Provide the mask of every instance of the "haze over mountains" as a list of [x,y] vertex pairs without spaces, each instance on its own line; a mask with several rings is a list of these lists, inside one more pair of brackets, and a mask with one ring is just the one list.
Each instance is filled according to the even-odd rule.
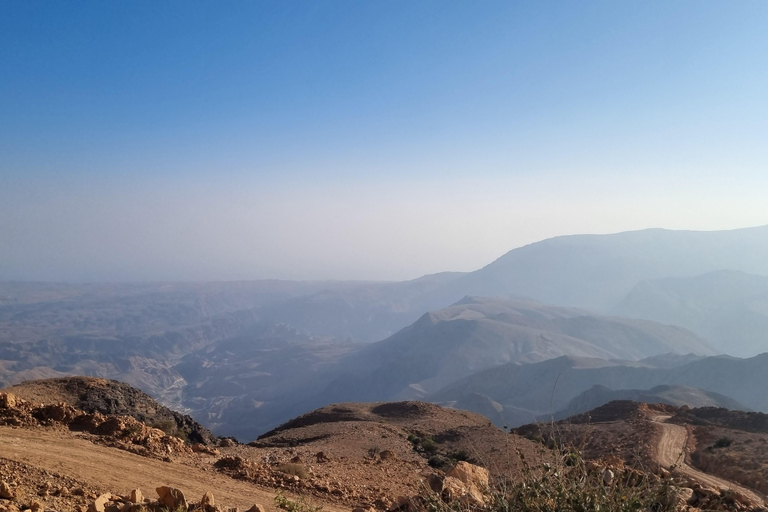
[[[660,385],[686,386],[674,396],[768,410],[768,403],[760,394],[768,362],[761,354],[768,344],[768,226],[720,232],[649,230],[614,234],[558,237],[516,249],[476,272],[436,274],[405,282],[306,282],[274,281],[74,285],[37,283],[0,283],[0,382],[10,384],[29,378],[81,374],[124,380],[189,413],[219,434],[251,438],[299,414],[332,402],[423,398],[484,413],[498,423],[516,424],[572,407],[569,403],[598,384],[609,389],[591,397],[623,392],[639,396]],[[723,353],[745,357],[708,357]]]

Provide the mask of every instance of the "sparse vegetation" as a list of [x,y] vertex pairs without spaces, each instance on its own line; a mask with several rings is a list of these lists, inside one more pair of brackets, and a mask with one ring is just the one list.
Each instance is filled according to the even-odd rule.
[[278,491],[278,492],[274,499],[274,503],[277,508],[290,512],[319,512],[322,510],[323,506],[314,505],[306,501],[305,497],[300,497],[293,499],[286,497],[283,491]]
[[[577,451],[561,450],[561,455],[554,463],[544,462],[544,458],[534,462],[527,461],[521,452],[517,454],[523,468],[523,478],[497,482],[486,494],[486,510],[493,512],[582,512],[593,511],[628,512],[647,511],[662,512],[675,509],[674,488],[648,472],[627,469],[611,481],[604,480],[601,468],[594,464],[586,463]],[[441,512],[465,510],[466,506],[456,502],[447,504],[439,495],[427,491],[419,502],[426,512]]]
[[728,447],[733,443],[733,439],[730,438],[726,436],[725,436],[716,440],[714,444],[714,448],[723,448]]
[[428,459],[428,464],[432,467],[438,469],[442,469],[444,470],[450,467],[451,465],[450,461],[438,455],[434,455]]
[[455,462],[460,461],[472,461],[472,457],[467,451],[462,449],[452,453],[448,456]]

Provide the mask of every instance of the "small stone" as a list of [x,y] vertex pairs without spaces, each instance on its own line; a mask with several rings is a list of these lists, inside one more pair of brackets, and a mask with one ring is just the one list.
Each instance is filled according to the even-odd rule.
[[602,478],[603,482],[605,485],[609,485],[613,482],[614,478],[614,473],[610,468],[606,468],[602,473]]
[[143,494],[139,488],[132,490],[130,496],[130,501],[135,504],[141,504],[144,500]]
[[259,504],[255,504],[245,512],[266,512],[266,509],[261,505]]
[[15,493],[8,483],[4,481],[0,481],[0,498],[12,500],[16,497]]
[[39,512],[43,509],[43,505],[40,501],[36,500],[35,500],[31,502],[30,506],[30,510],[33,512]]

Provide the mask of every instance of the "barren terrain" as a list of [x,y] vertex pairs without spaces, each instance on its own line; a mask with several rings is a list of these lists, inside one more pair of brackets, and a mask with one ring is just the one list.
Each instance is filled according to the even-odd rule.
[[[65,431],[43,428],[29,429],[0,426],[0,452],[5,459],[36,467],[55,474],[75,476],[79,480],[88,484],[98,492],[127,493],[136,488],[142,489],[147,496],[153,496],[155,487],[166,485],[179,488],[191,499],[197,499],[207,491],[212,491],[220,503],[247,509],[255,503],[260,503],[272,511],[275,492],[262,489],[251,483],[236,480],[212,470],[212,456],[196,455],[187,460],[165,462],[94,444]],[[331,503],[323,503],[323,509],[333,512],[347,510]]]

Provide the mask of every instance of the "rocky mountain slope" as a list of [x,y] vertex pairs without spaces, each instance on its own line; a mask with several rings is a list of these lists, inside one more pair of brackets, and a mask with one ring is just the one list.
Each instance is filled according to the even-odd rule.
[[569,402],[581,393],[598,384],[613,389],[648,389],[661,385],[680,385],[704,390],[726,396],[753,410],[768,411],[768,401],[763,391],[768,385],[768,353],[748,359],[716,356],[695,360],[676,367],[653,367],[647,363],[564,357],[527,365],[511,363],[477,373],[460,380],[429,396],[427,400],[448,405],[471,397],[477,393],[503,406],[502,417],[509,425],[518,425],[545,418],[567,407]]
[[113,416],[128,416],[142,423],[160,428],[178,435],[193,443],[216,444],[219,439],[187,415],[183,415],[160,404],[148,395],[124,383],[112,380],[78,376],[74,377],[28,381],[18,385],[4,388],[3,392],[10,393],[22,399],[47,406],[54,406],[60,403],[66,403],[88,414],[96,413]]
[[[185,393],[185,405],[199,411],[215,409],[207,400],[224,395],[229,397],[226,403],[220,401],[215,407],[217,417],[208,419],[228,434],[248,439],[306,410],[336,402],[420,399],[465,376],[508,362],[536,362],[564,355],[635,359],[670,352],[712,354],[706,342],[686,330],[645,321],[606,317],[575,308],[558,308],[530,301],[496,298],[467,297],[454,305],[425,315],[416,322],[386,340],[345,351],[343,346],[333,345],[324,361],[307,357],[295,345],[291,351],[273,346],[271,356],[261,344],[250,340],[220,342],[184,358],[175,368],[187,381],[200,383]],[[268,364],[269,371],[259,371]]]

